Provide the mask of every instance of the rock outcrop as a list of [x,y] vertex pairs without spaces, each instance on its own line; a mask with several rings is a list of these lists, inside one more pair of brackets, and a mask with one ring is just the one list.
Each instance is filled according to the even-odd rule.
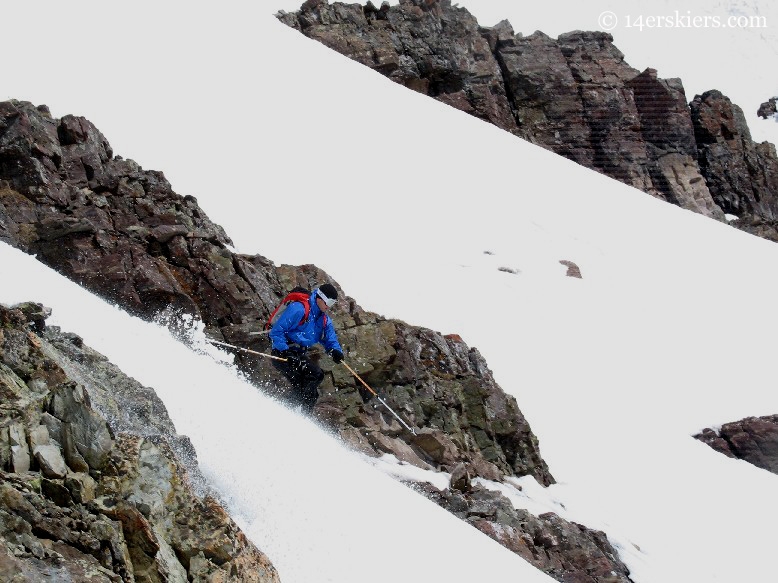
[[696,97],[690,108],[680,79],[660,79],[652,68],[641,72],[629,66],[608,33],[574,31],[553,39],[539,31],[527,37],[514,34],[511,24],[505,20],[493,27],[481,27],[468,11],[445,0],[402,0],[398,5],[348,4],[309,0],[296,12],[276,15],[285,24],[405,86],[432,97],[581,164],[666,201],[721,221],[727,212],[739,217],[733,225],[766,238],[778,239],[774,213],[778,192],[775,175],[778,159],[773,144],[753,144],[741,112],[715,91]]
[[778,97],[772,97],[767,101],[762,103],[756,112],[758,116],[764,119],[768,119],[776,116],[776,113],[778,113],[778,109],[775,103],[778,101]]
[[[186,468],[196,463],[187,440],[176,434],[163,405],[152,391],[125,376],[102,356],[83,345],[79,337],[45,325],[47,310],[33,303],[10,307],[0,305],[0,540],[0,580],[20,583],[29,581],[158,582],[167,581],[209,583],[233,581],[261,583],[279,582],[278,575],[267,557],[254,547],[213,497],[196,495]],[[117,415],[120,394],[128,406]],[[175,452],[187,449],[188,465]]]
[[[161,318],[175,327],[181,313],[201,319],[212,338],[256,350],[268,349],[261,332],[269,314],[286,292],[299,284],[309,288],[330,278],[315,266],[277,267],[264,257],[233,254],[230,241],[221,228],[211,222],[193,198],[175,194],[161,172],[145,171],[132,161],[114,157],[107,140],[88,120],[76,116],[52,119],[47,110],[20,102],[0,103],[0,238],[30,254],[92,291],[145,318]],[[470,464],[481,477],[492,479],[505,475],[531,475],[544,485],[554,481],[539,453],[536,439],[514,400],[498,387],[481,355],[458,339],[367,313],[348,297],[333,314],[346,353],[357,373],[382,391],[389,402],[417,428],[419,436],[410,440],[399,423],[358,389],[360,385],[348,372],[325,359],[321,363],[327,374],[317,412],[355,446],[375,454],[388,451],[419,466],[449,470],[461,461]],[[280,384],[267,360],[240,354],[240,365],[257,384]]]
[[777,241],[778,209],[778,159],[774,145],[767,142],[754,144],[745,117],[741,109],[718,91],[708,91],[691,102],[691,112],[698,149],[699,166],[715,202],[724,212],[738,216],[739,220],[735,224],[744,230]]
[[694,437],[726,456],[746,461],[762,469],[778,474],[778,415],[760,417],[750,417],[734,422],[724,424],[718,432],[709,428],[694,436]]
[[601,583],[631,583],[630,572],[620,559],[603,532],[591,530],[580,524],[569,522],[550,512],[536,516],[525,510],[515,508],[509,499],[499,493],[471,481],[465,469],[461,467],[454,470],[449,488],[441,491],[428,484],[414,486],[430,499],[512,551],[560,582]]

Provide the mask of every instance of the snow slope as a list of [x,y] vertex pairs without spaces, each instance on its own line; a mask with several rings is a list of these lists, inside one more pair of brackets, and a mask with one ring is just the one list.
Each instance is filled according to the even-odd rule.
[[179,432],[191,436],[204,474],[228,503],[232,515],[260,548],[269,555],[284,582],[331,582],[344,583],[370,581],[474,581],[481,577],[494,582],[518,575],[530,583],[553,581],[504,548],[351,453],[321,429],[263,395],[217,358],[189,350],[158,326],[131,317],[95,297],[17,250],[0,243],[0,262],[16,276],[3,278],[0,284],[0,301],[9,304],[33,298],[55,309],[49,323],[77,333],[141,383],[154,387],[162,398]]
[[[364,308],[462,337],[482,352],[503,389],[515,395],[559,484],[536,496],[536,502],[564,503],[568,518],[608,532],[621,547],[637,583],[760,581],[773,579],[774,525],[778,516],[773,500],[778,477],[719,455],[689,437],[698,430],[747,416],[778,413],[772,370],[778,268],[775,245],[663,203],[514,138],[471,117],[402,88],[282,26],[264,7],[243,3],[209,6],[139,2],[118,10],[93,3],[91,21],[71,8],[52,3],[37,24],[34,44],[19,26],[3,37],[4,48],[26,46],[33,56],[4,64],[4,91],[11,97],[49,104],[57,117],[72,112],[94,121],[119,154],[164,172],[179,193],[195,195],[210,217],[224,226],[241,252],[262,254],[279,263],[315,263],[330,273]],[[161,393],[180,431],[192,437],[207,475],[225,494],[242,523],[280,569],[283,581],[458,581],[514,579],[519,570],[531,581],[546,579],[511,554],[345,452],[304,421],[285,413],[203,357],[195,358],[164,340],[164,350],[140,352],[160,331],[108,312],[111,326],[90,324],[81,295],[68,301],[65,281],[39,284],[37,267],[3,247],[3,263],[26,277],[0,280],[0,302],[35,299],[54,307],[56,320]],[[568,279],[559,260],[572,260],[582,268],[583,280]],[[28,6],[6,6],[9,22],[30,19]],[[276,219],[289,203],[296,207],[294,227]]]

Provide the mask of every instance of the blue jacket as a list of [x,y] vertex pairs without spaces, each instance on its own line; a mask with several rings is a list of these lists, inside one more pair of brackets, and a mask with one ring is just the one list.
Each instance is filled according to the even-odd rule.
[[288,349],[290,343],[295,343],[305,348],[309,347],[318,342],[322,344],[327,352],[336,349],[342,352],[332,321],[331,317],[326,317],[326,326],[324,322],[324,315],[317,305],[314,292],[309,298],[310,308],[308,319],[304,323],[300,324],[305,312],[304,307],[301,302],[292,302],[287,306],[273,325],[269,333],[273,349],[282,350]]

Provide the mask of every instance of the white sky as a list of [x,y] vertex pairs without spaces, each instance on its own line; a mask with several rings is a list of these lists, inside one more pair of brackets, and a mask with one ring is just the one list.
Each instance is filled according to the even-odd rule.
[[[261,253],[278,263],[314,263],[328,271],[367,310],[459,335],[482,352],[502,387],[514,395],[540,441],[541,452],[560,483],[524,502],[534,508],[563,503],[569,519],[606,531],[623,549],[636,583],[767,581],[773,577],[778,476],[721,456],[689,437],[702,428],[749,416],[778,413],[772,366],[778,288],[776,245],[670,206],[513,138],[480,121],[402,88],[278,24],[272,15],[252,3],[220,4],[218,9],[176,4],[133,3],[119,13],[102,2],[89,20],[70,5],[51,4],[46,11],[18,4],[3,7],[10,26],[0,40],[6,59],[0,96],[48,104],[56,117],[75,112],[95,122],[118,154],[164,172],[180,195],[193,194],[243,253]],[[5,272],[22,275],[0,279],[0,302],[36,299],[54,308],[56,323],[80,335],[143,383],[157,388],[180,431],[193,439],[205,472],[229,499],[235,513],[255,541],[270,555],[285,581],[513,581],[524,562],[343,450],[307,423],[289,414],[232,377],[229,371],[175,346],[160,329],[128,319],[47,273],[33,261],[0,245]],[[756,82],[757,74],[773,69],[743,43],[728,44],[730,59],[716,67],[753,71],[757,104],[778,91]],[[650,46],[659,76],[704,77],[665,42]],[[536,26],[503,10],[517,31],[595,28],[590,22],[550,29],[552,10],[545,16],[533,7]],[[484,25],[503,17],[490,17],[484,0],[470,7]],[[558,260],[575,261],[584,280],[570,280]],[[293,227],[277,219],[291,205],[296,217]],[[656,38],[644,31],[632,35],[630,43]],[[549,580],[529,569],[525,581]],[[644,66],[616,39],[638,69]]]

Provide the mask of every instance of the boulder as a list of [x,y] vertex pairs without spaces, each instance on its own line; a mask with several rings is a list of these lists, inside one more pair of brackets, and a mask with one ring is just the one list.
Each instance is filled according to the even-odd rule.
[[762,103],[756,112],[758,116],[764,119],[768,119],[775,116],[778,111],[776,107],[776,101],[778,101],[778,98],[772,97],[767,101]]

